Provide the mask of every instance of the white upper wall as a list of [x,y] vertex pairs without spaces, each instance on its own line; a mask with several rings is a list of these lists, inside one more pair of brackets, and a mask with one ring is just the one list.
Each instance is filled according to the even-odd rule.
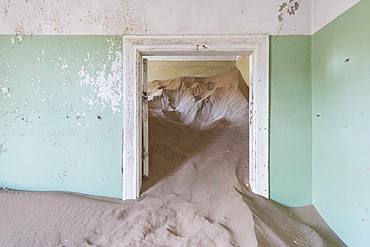
[[[147,33],[152,34],[311,34],[311,0],[295,0],[291,3],[287,0],[21,0],[0,0],[0,33],[7,34],[91,34],[118,35],[126,33],[137,34]],[[292,7],[298,7],[296,11],[290,12]],[[280,5],[284,6],[280,12]]]
[[312,14],[313,26],[313,33],[317,32],[318,31],[348,9],[360,1],[361,0],[313,0],[313,10]]
[[0,0],[0,34],[57,34],[61,35],[68,34],[88,34],[107,35],[136,34],[249,34],[311,34],[319,30],[360,0],[21,0]]

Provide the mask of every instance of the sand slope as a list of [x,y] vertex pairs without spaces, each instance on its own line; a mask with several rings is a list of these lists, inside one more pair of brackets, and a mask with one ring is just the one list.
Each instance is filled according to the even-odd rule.
[[[248,180],[248,107],[247,100],[248,90],[238,70],[234,70],[223,75],[207,78],[194,78],[186,77],[168,81],[154,81],[150,86],[150,177],[144,181],[142,189],[143,193],[139,200],[122,202],[106,198],[88,197],[76,194],[61,193],[0,191],[0,246],[159,246],[321,246],[342,246],[335,236],[327,231],[313,209],[306,210],[303,214],[255,195],[249,191]],[[307,222],[307,218],[317,218],[318,222]],[[310,223],[311,227],[302,222]]]

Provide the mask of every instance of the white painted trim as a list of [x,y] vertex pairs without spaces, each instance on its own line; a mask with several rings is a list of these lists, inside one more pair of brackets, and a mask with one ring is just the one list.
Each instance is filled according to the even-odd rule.
[[251,185],[252,191],[265,197],[269,198],[269,130],[268,126],[269,120],[269,35],[177,35],[173,36],[155,35],[124,35],[123,40],[124,74],[123,85],[123,104],[124,108],[123,123],[123,199],[135,199],[139,196],[141,169],[141,140],[141,104],[141,64],[142,56],[227,56],[250,55],[250,71],[250,116],[250,173],[249,178]]
[[143,82],[142,88],[145,93],[143,96],[145,96],[144,100],[142,100],[142,114],[143,120],[142,135],[142,142],[143,148],[142,147],[143,154],[142,156],[143,168],[142,170],[144,178],[149,176],[149,119],[149,113],[147,96],[148,88],[148,77],[147,68],[148,62],[146,58],[143,58],[142,83]]
[[148,60],[149,61],[236,61],[237,56],[148,56],[144,58],[147,58]]
[[249,71],[250,75],[249,79],[250,95],[250,132],[249,130],[250,136],[249,140],[250,146],[250,152],[249,156],[250,160],[249,166],[250,178],[250,184],[253,192],[269,198],[269,37],[265,36],[263,40],[257,44],[250,57],[250,64]]
[[124,78],[123,83],[123,100],[124,104],[123,119],[123,147],[122,169],[123,183],[123,199],[131,199],[136,198],[139,193],[139,187],[140,169],[138,169],[141,165],[141,117],[143,116],[136,111],[141,108],[141,87],[139,82],[140,80],[140,65],[141,57],[140,53],[135,49],[132,43],[128,42],[124,42],[123,45],[123,74]]

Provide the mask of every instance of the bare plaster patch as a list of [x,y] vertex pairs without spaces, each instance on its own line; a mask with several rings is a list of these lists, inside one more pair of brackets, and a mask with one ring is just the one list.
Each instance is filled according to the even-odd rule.
[[[87,96],[81,98],[87,104],[91,106],[101,106],[103,110],[106,107],[110,107],[113,113],[120,112],[120,103],[122,99],[122,91],[121,87],[122,79],[122,57],[121,50],[114,50],[115,45],[111,43],[109,51],[108,59],[112,63],[109,65],[103,63],[99,70],[92,70],[83,65],[79,72],[80,80],[80,85],[85,86],[89,86],[93,88],[94,94],[93,96]],[[90,59],[90,55],[89,54],[86,60],[87,63]],[[115,42],[111,40],[107,40],[106,42]]]
[[10,90],[10,89],[6,87],[2,87],[1,90],[2,93],[4,98],[8,98],[11,97]]

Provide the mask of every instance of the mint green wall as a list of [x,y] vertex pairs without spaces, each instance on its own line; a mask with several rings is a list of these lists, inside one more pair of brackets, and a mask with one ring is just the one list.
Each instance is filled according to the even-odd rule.
[[311,204],[312,173],[311,160],[311,67],[311,36],[274,36],[271,38],[270,83],[270,193],[272,199],[289,206],[299,206]]
[[[370,51],[367,47],[370,39],[370,29],[366,22],[370,1],[363,1],[314,36],[311,45],[311,36],[275,36],[271,37],[270,114],[270,168],[271,198],[286,205],[295,206],[310,204],[312,200],[327,221],[350,246],[369,246],[370,165],[369,140],[366,130],[370,122],[370,113],[367,108],[370,91]],[[121,110],[122,62],[120,37],[94,36],[47,36],[21,37],[1,35],[0,43],[0,186],[16,189],[35,190],[62,190],[117,197],[121,197]],[[311,50],[312,54],[312,93],[311,88]]]
[[[121,73],[121,45],[119,37],[92,36],[50,36],[20,37],[5,35],[0,37],[0,125],[0,185],[15,189],[38,190],[63,190],[117,197],[121,196],[121,120],[120,103]],[[290,206],[311,204],[311,182],[310,93],[310,56],[309,52],[310,40],[307,36],[285,36],[271,38],[271,198]]]
[[121,115],[120,108],[122,63],[120,38],[100,36],[33,36],[21,37],[2,35],[0,39],[0,187],[30,190],[62,190],[117,197],[121,196]]
[[370,1],[365,0],[360,2],[313,36],[313,160],[313,203],[329,224],[349,246],[360,247],[370,246],[370,27],[369,23]]

